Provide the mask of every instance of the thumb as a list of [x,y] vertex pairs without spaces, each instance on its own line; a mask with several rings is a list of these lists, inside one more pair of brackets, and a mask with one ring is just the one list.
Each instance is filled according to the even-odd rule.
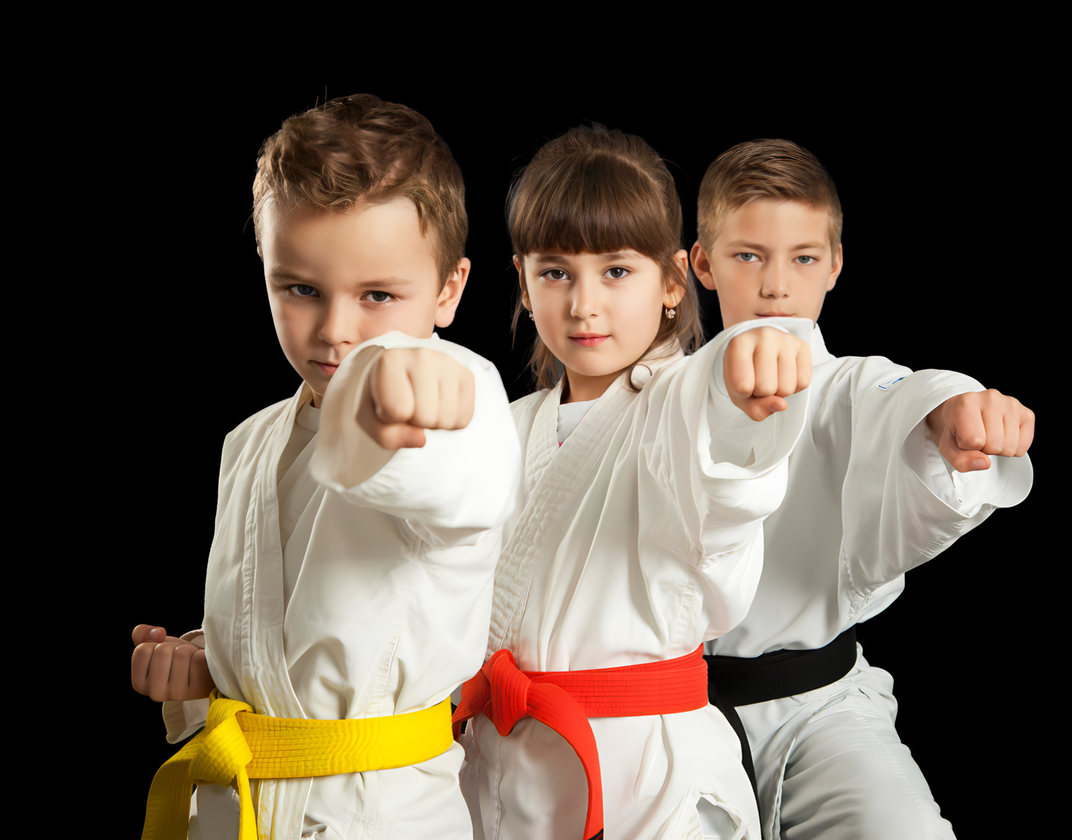
[[396,451],[403,448],[421,448],[425,446],[426,440],[425,429],[403,423],[382,424],[371,437],[384,449],[390,451]]
[[989,469],[991,462],[989,456],[975,448],[962,448],[958,444],[957,436],[948,429],[943,435],[939,450],[942,455],[953,467],[956,471],[964,473]]
[[990,468],[991,464],[990,457],[979,451],[962,450],[958,458],[956,463],[950,461],[958,472],[965,472],[982,471]]
[[787,409],[787,402],[783,398],[775,395],[760,397],[745,397],[731,396],[731,401],[753,420],[759,422],[773,414]]
[[160,643],[165,641],[167,637],[166,630],[162,627],[152,625],[138,624],[132,632],[132,640],[135,646],[148,642]]

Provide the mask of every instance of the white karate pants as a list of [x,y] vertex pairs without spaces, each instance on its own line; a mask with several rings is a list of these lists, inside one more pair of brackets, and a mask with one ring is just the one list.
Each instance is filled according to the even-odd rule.
[[858,647],[857,667],[838,682],[806,694],[737,708],[751,742],[760,790],[760,811],[766,840],[954,840],[951,824],[943,818],[923,775],[895,730],[897,703],[892,693],[893,681],[888,672],[869,666]]

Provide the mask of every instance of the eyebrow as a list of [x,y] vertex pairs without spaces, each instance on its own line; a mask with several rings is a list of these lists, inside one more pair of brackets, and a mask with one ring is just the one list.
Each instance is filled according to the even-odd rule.
[[[726,243],[726,248],[739,249],[745,249],[751,251],[765,251],[770,250],[765,246],[758,243],[736,240]],[[829,244],[821,241],[801,243],[788,249],[792,252],[804,250],[819,250]]]
[[[399,288],[416,286],[415,282],[407,278],[392,276],[359,282],[357,288],[362,289]],[[316,286],[316,280],[290,271],[282,270],[277,271],[270,269],[268,273],[270,279],[277,282],[286,281],[301,285]]]

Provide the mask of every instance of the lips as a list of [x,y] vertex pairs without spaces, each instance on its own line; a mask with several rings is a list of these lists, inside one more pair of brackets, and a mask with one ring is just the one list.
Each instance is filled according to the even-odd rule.
[[333,375],[338,368],[338,364],[330,364],[317,361],[313,363],[324,373],[329,376]]
[[579,345],[587,347],[594,347],[599,345],[605,341],[610,336],[599,334],[577,334],[568,337],[570,340]]
[[782,317],[794,317],[791,313],[777,312],[770,312],[768,313],[757,313],[757,318]]

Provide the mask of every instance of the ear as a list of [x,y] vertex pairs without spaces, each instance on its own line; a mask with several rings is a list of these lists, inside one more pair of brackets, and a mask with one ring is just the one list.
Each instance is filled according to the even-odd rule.
[[843,267],[843,246],[839,243],[833,258],[831,273],[825,290],[829,291],[833,289]]
[[469,275],[471,264],[470,259],[462,257],[458,263],[455,269],[442,287],[437,300],[435,315],[435,325],[440,328],[445,328],[452,323]]
[[519,256],[515,254],[513,257],[513,263],[519,275],[519,283],[521,291],[521,298],[524,308],[530,312],[533,310],[528,296],[527,287],[523,270],[523,265]]
[[687,276],[688,262],[688,255],[686,251],[682,249],[674,254],[674,259],[679,265],[681,269],[681,276],[683,279],[681,283],[675,283],[668,288],[664,295],[663,306],[668,309],[676,307],[685,295],[687,290],[683,284],[688,282]]
[[715,291],[715,282],[709,257],[698,240],[694,245],[691,251],[691,259],[693,270],[702,285],[708,290]]

